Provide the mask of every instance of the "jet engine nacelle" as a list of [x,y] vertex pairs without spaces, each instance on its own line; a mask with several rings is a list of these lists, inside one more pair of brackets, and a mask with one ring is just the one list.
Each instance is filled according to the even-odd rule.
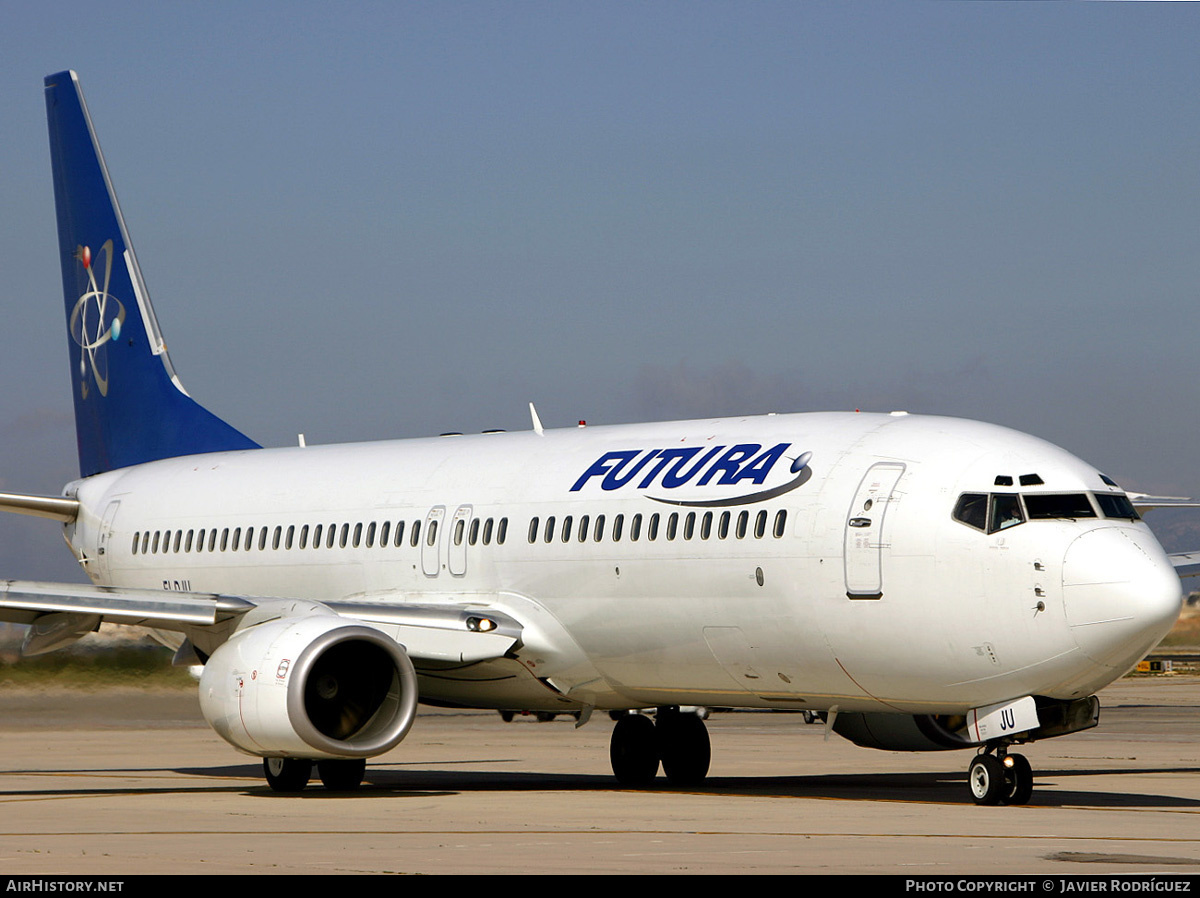
[[405,737],[415,716],[418,697],[415,671],[403,647],[375,628],[350,622],[329,612],[271,620],[241,630],[215,650],[207,662],[200,680],[201,709],[206,720],[220,736],[244,752],[263,757],[334,758],[366,758],[389,751]]

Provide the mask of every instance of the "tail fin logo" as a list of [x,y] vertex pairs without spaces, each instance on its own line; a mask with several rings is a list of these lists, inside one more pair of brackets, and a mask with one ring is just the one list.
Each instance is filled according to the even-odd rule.
[[[97,258],[93,258],[90,247],[80,246],[75,255],[87,274],[89,289],[79,297],[70,315],[69,326],[72,339],[80,348],[79,370],[81,381],[81,395],[85,400],[90,393],[89,377],[103,397],[108,393],[108,368],[105,344],[119,338],[126,314],[124,305],[108,292],[112,267],[113,242],[110,238],[99,250]],[[96,275],[96,265],[103,259],[103,286],[99,286]]]

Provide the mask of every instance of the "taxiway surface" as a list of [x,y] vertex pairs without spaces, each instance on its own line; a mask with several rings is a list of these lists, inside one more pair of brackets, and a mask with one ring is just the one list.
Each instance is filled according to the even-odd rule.
[[667,873],[1110,874],[1152,872],[1196,876],[1200,868],[1200,677],[1126,678],[1103,692],[1099,728],[1023,748],[1035,772],[1035,795],[1025,807],[975,807],[964,783],[970,752],[911,754],[862,750],[793,714],[723,713],[709,719],[714,763],[703,789],[619,789],[608,770],[610,720],[601,714],[577,730],[566,717],[547,724],[523,718],[505,725],[494,712],[423,711],[404,744],[368,764],[367,781],[356,795],[326,793],[317,783],[299,796],[276,795],[265,786],[258,762],[237,754],[205,726],[192,692],[0,690],[0,873],[160,873]]

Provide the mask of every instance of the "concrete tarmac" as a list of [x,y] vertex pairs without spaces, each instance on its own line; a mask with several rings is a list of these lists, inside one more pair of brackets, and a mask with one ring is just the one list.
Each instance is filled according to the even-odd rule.
[[1035,792],[1027,807],[976,807],[964,783],[971,752],[893,753],[861,749],[792,714],[722,713],[709,719],[714,763],[703,788],[625,790],[611,778],[607,755],[612,722],[602,714],[578,730],[565,717],[549,724],[522,718],[505,725],[494,712],[423,711],[405,743],[367,766],[367,783],[354,795],[326,793],[316,781],[300,796],[279,796],[266,788],[258,761],[236,753],[205,726],[193,692],[0,690],[0,874],[386,873],[531,874],[545,873],[825,873],[1049,875],[1156,873],[1200,877],[1200,677],[1124,679],[1103,692],[1100,727],[1022,748],[1034,767]]

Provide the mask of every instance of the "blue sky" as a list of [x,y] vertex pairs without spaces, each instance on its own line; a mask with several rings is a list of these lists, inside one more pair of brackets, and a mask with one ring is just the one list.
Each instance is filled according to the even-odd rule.
[[[785,3],[62,3],[0,6],[0,268],[5,276],[6,345],[0,355],[0,490],[54,493],[77,472],[41,78],[66,67],[78,71],[173,360],[192,395],[263,444],[315,443],[527,426],[530,399],[548,426],[771,411],[895,409],[981,418],[1040,435],[1086,458],[1130,488],[1200,496],[1195,437],[1200,391],[1194,371],[1200,244],[1200,7],[1191,4]],[[79,578],[53,524],[0,515],[0,577]]]

